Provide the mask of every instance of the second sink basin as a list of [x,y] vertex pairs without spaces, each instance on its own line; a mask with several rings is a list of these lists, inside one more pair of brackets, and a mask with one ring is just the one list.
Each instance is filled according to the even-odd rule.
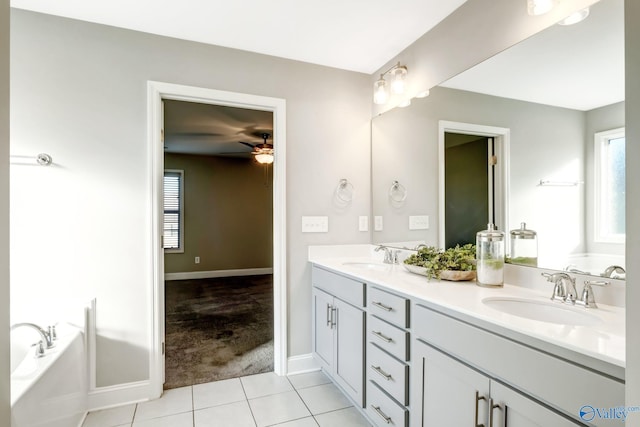
[[576,307],[575,309],[561,305],[559,302],[550,302],[522,298],[506,297],[489,297],[482,300],[485,305],[508,314],[529,319],[551,323],[564,325],[585,326],[595,326],[603,321],[595,315],[580,310],[586,309]]

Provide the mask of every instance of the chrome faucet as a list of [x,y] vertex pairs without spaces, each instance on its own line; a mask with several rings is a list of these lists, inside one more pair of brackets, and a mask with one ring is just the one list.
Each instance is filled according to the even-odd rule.
[[612,265],[612,266],[607,267],[602,275],[603,277],[610,278],[614,278],[611,276],[615,273],[620,274],[625,274],[626,272],[624,268],[620,266],[616,265]]
[[383,262],[389,264],[398,264],[398,252],[400,251],[394,250],[393,250],[383,245],[379,245],[379,246],[375,248],[375,252],[379,252],[380,250],[384,250],[384,258]]
[[13,330],[19,327],[28,327],[36,330],[40,335],[42,339],[42,343],[46,344],[46,349],[49,349],[55,346],[53,342],[55,335],[55,329],[53,326],[50,330],[51,332],[46,331],[37,325],[32,323],[17,323],[12,325],[10,329]]
[[592,286],[606,286],[610,284],[610,282],[604,281],[596,281],[586,280],[583,287],[582,294],[580,299],[576,301],[576,304],[583,306],[586,308],[597,308],[593,291]]
[[567,273],[560,272],[551,274],[547,273],[541,273],[546,278],[548,282],[554,283],[554,290],[551,299],[561,301],[565,303],[575,304],[577,297],[577,293],[575,285],[575,279],[570,276]]

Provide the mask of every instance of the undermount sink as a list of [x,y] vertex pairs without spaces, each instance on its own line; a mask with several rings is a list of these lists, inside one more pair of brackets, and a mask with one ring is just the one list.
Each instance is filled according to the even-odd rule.
[[375,262],[344,262],[343,265],[348,266],[365,269],[372,270],[385,271],[389,269],[390,264],[387,264]]
[[508,314],[529,319],[555,324],[581,326],[594,326],[602,322],[597,316],[581,310],[586,310],[583,308],[572,308],[561,305],[559,302],[543,301],[520,298],[506,297],[489,297],[482,300],[484,304],[492,308]]

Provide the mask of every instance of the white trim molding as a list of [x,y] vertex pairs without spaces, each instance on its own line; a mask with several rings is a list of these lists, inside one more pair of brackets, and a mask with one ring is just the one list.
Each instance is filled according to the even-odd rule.
[[113,386],[99,387],[89,392],[88,397],[88,410],[92,411],[120,406],[127,404],[151,400],[160,397],[161,393],[159,394],[154,391],[152,386],[151,381],[140,381],[138,382],[126,383]]
[[273,268],[251,268],[249,269],[233,269],[223,270],[201,271],[187,272],[165,273],[165,281],[178,280],[201,279],[212,278],[245,276],[273,274]]
[[152,278],[148,310],[150,314],[150,375],[151,389],[156,396],[161,393],[164,380],[164,355],[162,350],[164,342],[164,252],[161,245],[162,229],[162,180],[164,168],[164,154],[162,138],[162,100],[167,99],[227,106],[273,112],[274,137],[275,147],[274,153],[273,202],[273,242],[274,308],[274,372],[279,375],[287,375],[287,315],[286,204],[286,101],[282,99],[167,83],[152,81],[147,81],[148,111],[147,117],[148,129],[148,153],[150,174],[149,183],[151,226],[148,239],[151,243],[152,263],[150,274]]
[[495,209],[496,226],[503,231],[509,229],[508,217],[509,175],[510,128],[506,128],[466,123],[440,120],[439,125],[438,137],[439,161],[439,173],[438,178],[439,198],[438,241],[440,246],[444,247],[445,241],[445,172],[444,168],[445,154],[445,132],[494,137],[496,150],[499,161],[497,165],[494,186],[496,193],[495,205],[499,207]]
[[293,356],[288,359],[288,373],[289,375],[306,373],[320,370],[320,366],[316,360],[313,357],[311,353],[297,356]]

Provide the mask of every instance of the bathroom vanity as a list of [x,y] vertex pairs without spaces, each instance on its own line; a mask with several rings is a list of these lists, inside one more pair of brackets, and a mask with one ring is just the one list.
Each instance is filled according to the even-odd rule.
[[492,289],[477,287],[474,282],[451,282],[432,280],[408,272],[400,265],[385,264],[370,256],[345,255],[338,252],[337,256],[311,254],[313,295],[313,354],[323,369],[375,426],[467,426],[531,426],[622,425],[624,401],[624,309],[602,304],[595,310],[550,301],[551,287],[545,292],[507,284],[504,288]]

